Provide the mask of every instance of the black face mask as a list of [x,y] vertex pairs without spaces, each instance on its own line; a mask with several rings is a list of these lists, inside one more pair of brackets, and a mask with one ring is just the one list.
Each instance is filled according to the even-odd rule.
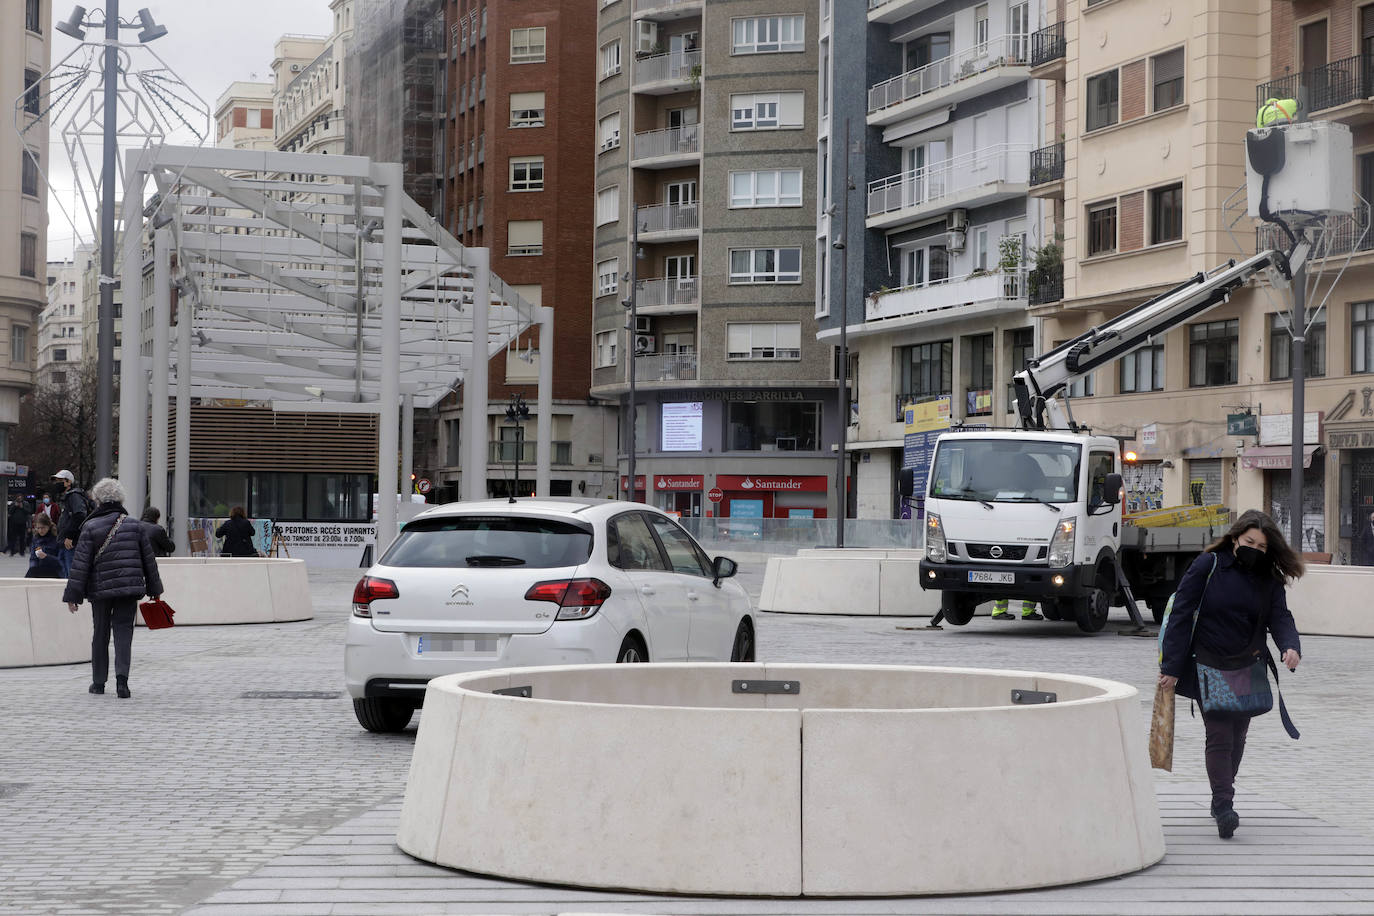
[[1238,564],[1249,570],[1257,572],[1263,572],[1268,570],[1270,562],[1266,552],[1249,546],[1237,545],[1235,549],[1235,557]]

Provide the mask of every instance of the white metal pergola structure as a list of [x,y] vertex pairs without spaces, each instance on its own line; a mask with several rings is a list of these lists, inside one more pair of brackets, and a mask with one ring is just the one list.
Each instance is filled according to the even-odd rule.
[[[413,407],[430,407],[464,383],[462,497],[467,500],[486,496],[488,361],[534,324],[540,327],[536,461],[536,492],[548,495],[551,454],[552,308],[532,305],[490,272],[488,249],[464,248],[403,191],[401,166],[358,157],[162,145],[128,154],[122,267],[123,323],[119,440],[121,475],[133,504],[166,505],[169,394],[174,383],[177,407],[172,512],[182,550],[189,502],[189,422],[191,397],[267,402],[276,410],[374,413],[379,416],[377,553],[395,536],[398,482],[410,478]],[[139,242],[152,239],[152,304],[143,301],[147,254]],[[171,303],[174,286],[180,295],[173,350]],[[151,181],[158,193],[144,207],[145,193]],[[135,359],[133,341],[142,341],[142,353]],[[144,435],[151,408],[151,437]]]

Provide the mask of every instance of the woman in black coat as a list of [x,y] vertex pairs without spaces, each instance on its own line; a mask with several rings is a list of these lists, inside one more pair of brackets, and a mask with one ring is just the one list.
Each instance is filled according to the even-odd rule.
[[108,653],[111,632],[114,638],[117,693],[120,698],[131,697],[128,685],[131,657],[131,645],[138,599],[146,594],[157,599],[163,590],[153,549],[146,529],[138,519],[129,517],[123,505],[126,493],[118,480],[106,477],[90,489],[90,496],[98,505],[82,525],[74,551],[71,570],[63,598],[73,614],[84,599],[91,600],[93,621],[91,694],[103,694],[109,663]]
[[257,550],[252,542],[255,532],[252,523],[247,520],[245,510],[240,506],[236,506],[231,509],[229,518],[217,528],[215,535],[224,539],[220,556],[237,557],[257,557]]
[[[1196,660],[1199,656],[1215,667],[1234,669],[1248,667],[1265,649],[1264,629],[1271,633],[1289,670],[1295,670],[1301,660],[1299,634],[1286,602],[1286,583],[1303,575],[1303,561],[1288,545],[1270,517],[1252,509],[1242,514],[1225,535],[1196,559],[1180,581],[1162,642],[1159,684],[1192,699],[1198,699]],[[1240,821],[1233,807],[1235,779],[1245,747],[1250,718],[1204,713],[1206,769],[1212,793],[1211,811],[1221,838],[1230,839]]]

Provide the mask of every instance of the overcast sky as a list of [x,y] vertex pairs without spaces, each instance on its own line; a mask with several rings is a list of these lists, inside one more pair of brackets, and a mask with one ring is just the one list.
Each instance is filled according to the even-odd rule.
[[[327,35],[333,24],[327,0],[125,0],[120,5],[121,17],[135,19],[138,9],[147,6],[156,21],[168,29],[168,34],[150,45],[174,72],[211,107],[233,80],[269,80],[274,41],[284,33]],[[74,231],[62,209],[71,212],[82,203],[73,201],[74,185],[66,152],[54,130],[47,171],[51,183],[48,260],[61,260],[71,255]],[[55,65],[77,45],[74,39],[53,30],[52,60]],[[63,21],[71,14],[73,4],[64,0],[52,0],[54,21]],[[140,54],[131,58],[134,69],[144,69],[158,65],[152,55]],[[75,212],[77,231],[85,237],[89,232],[87,218]],[[87,40],[99,40],[98,31],[87,30]],[[123,32],[124,41],[132,41],[137,30]],[[89,0],[84,5],[94,12],[97,5]]]

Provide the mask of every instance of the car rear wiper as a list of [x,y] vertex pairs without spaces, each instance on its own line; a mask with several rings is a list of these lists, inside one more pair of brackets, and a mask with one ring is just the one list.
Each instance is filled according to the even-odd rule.
[[518,557],[495,555],[472,555],[465,558],[466,564],[470,567],[509,567],[525,565],[526,561]]

